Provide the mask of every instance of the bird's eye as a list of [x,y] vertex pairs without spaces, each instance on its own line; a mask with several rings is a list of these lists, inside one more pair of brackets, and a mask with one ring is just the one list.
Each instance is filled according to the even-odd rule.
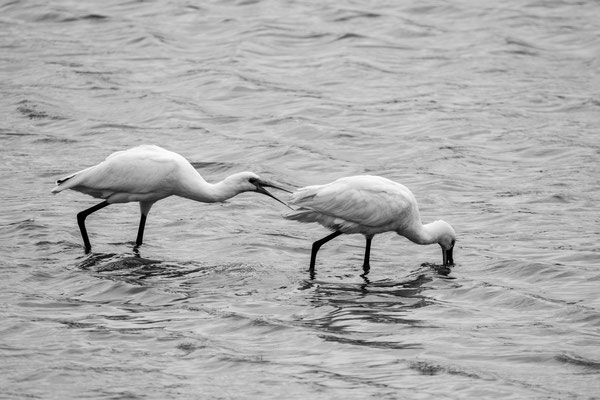
[[249,181],[249,183],[254,184],[256,184],[257,180],[256,178],[250,178]]

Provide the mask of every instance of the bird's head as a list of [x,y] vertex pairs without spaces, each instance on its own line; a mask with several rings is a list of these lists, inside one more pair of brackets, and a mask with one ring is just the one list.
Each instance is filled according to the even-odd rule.
[[440,220],[433,223],[438,239],[437,243],[441,246],[443,254],[443,265],[454,265],[453,256],[453,249],[456,242],[456,233],[450,224],[442,220]]
[[234,181],[232,183],[240,192],[254,191],[268,196],[289,207],[289,205],[276,197],[265,189],[266,186],[286,192],[291,193],[289,190],[285,189],[265,180],[261,179],[258,175],[252,172],[242,172],[227,178]]

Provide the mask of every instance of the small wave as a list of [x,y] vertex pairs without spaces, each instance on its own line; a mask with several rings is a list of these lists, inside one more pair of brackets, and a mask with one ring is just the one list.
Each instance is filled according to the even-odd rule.
[[213,173],[220,172],[226,172],[236,168],[238,166],[234,163],[224,162],[212,162],[206,161],[208,162],[195,161],[197,162],[191,162],[191,164],[194,168],[203,172],[209,171]]
[[585,369],[589,369],[595,371],[600,371],[600,361],[592,360],[578,355],[568,354],[563,354],[556,355],[555,359],[560,362],[577,366],[584,367]]
[[423,349],[423,345],[419,343],[396,341],[388,341],[367,339],[353,338],[335,335],[320,335],[321,338],[327,341],[356,346],[363,346],[372,348],[401,350],[414,349]]
[[528,204],[567,204],[576,201],[576,197],[572,195],[566,194],[555,194],[553,195],[547,196],[539,199],[535,199],[528,202]]
[[507,37],[504,42],[508,45],[512,45],[516,46],[520,48],[535,50],[539,50],[539,47],[538,47],[531,43],[525,40],[517,38],[511,37]]
[[53,10],[38,15],[32,16],[32,20],[36,22],[45,22],[64,23],[68,23],[80,21],[103,21],[109,19],[109,17],[105,15],[96,13],[83,14],[79,15],[74,14],[69,10]]
[[41,109],[43,107],[29,100],[23,100],[18,103],[17,110],[18,112],[32,120],[46,119],[55,120],[64,120],[67,118],[59,115],[54,114],[49,111]]
[[366,39],[369,37],[359,34],[350,32],[341,35],[336,38],[335,41],[351,40],[360,39]]
[[34,140],[34,143],[45,144],[66,144],[77,143],[77,140],[65,137],[59,137],[47,135],[47,136],[40,138]]
[[79,268],[105,274],[116,274],[121,276],[139,279],[143,279],[155,276],[159,276],[167,278],[174,278],[183,276],[205,270],[205,268],[194,266],[191,269],[188,265],[169,262],[161,260],[144,258],[140,256],[120,255],[112,253],[106,254],[93,254],[79,264]]
[[332,20],[335,22],[345,22],[360,19],[366,18],[367,19],[373,19],[377,18],[382,17],[382,14],[372,12],[362,11],[352,11],[350,12],[346,12],[347,15],[341,16],[334,19]]
[[79,19],[84,20],[104,20],[108,18],[109,17],[104,15],[98,14],[88,14],[86,15],[80,16]]
[[471,378],[478,379],[482,378],[476,374],[460,370],[454,367],[449,367],[438,364],[430,361],[420,360],[417,360],[410,362],[409,367],[414,370],[415,370],[424,375],[434,375],[445,374],[456,375]]

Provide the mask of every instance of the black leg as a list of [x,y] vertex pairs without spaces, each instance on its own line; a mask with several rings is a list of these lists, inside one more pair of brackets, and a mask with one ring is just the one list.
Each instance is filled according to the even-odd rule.
[[372,237],[366,237],[366,245],[364,261],[363,266],[364,275],[367,275],[370,270],[370,262],[369,264],[370,256],[370,252]]
[[136,242],[136,246],[141,246],[143,241],[143,236],[146,220],[146,215],[142,213],[140,218],[140,222]]
[[137,235],[136,242],[136,246],[138,247],[142,245],[145,226],[147,217],[154,203],[152,202],[140,202],[140,222]]
[[311,257],[310,265],[309,270],[313,273],[314,269],[316,258],[317,253],[321,246],[327,242],[342,234],[342,232],[338,231],[336,231],[331,234],[319,240],[314,242],[312,246]]
[[88,237],[87,232],[85,225],[85,220],[87,216],[109,205],[108,201],[103,201],[105,202],[100,203],[77,214],[77,219],[86,251],[87,253],[91,249],[91,245]]

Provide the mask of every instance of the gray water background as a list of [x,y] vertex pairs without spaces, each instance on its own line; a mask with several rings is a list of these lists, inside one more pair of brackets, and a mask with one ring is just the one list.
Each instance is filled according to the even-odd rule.
[[[597,399],[600,392],[600,256],[599,252],[600,4],[596,1],[441,1],[251,1],[3,1],[0,5],[0,337],[0,398],[153,399],[336,399],[501,399]],[[98,201],[74,192],[50,195],[55,179],[99,162],[112,152],[144,143],[157,144],[185,155],[208,181],[216,181],[236,171],[251,170],[289,187],[320,183],[355,174],[377,174],[406,184],[419,199],[423,221],[445,218],[459,233],[452,272],[441,272],[439,246],[418,246],[392,233],[375,236],[368,280],[360,277],[364,243],[362,236],[342,236],[322,247],[314,280],[307,271],[311,243],[329,233],[322,227],[283,220],[286,208],[266,197],[245,193],[224,204],[205,205],[174,197],[157,203],[148,219],[144,244],[137,255],[133,248],[139,215],[137,204],[110,206],[87,219],[94,252],[85,255],[74,215]]]

